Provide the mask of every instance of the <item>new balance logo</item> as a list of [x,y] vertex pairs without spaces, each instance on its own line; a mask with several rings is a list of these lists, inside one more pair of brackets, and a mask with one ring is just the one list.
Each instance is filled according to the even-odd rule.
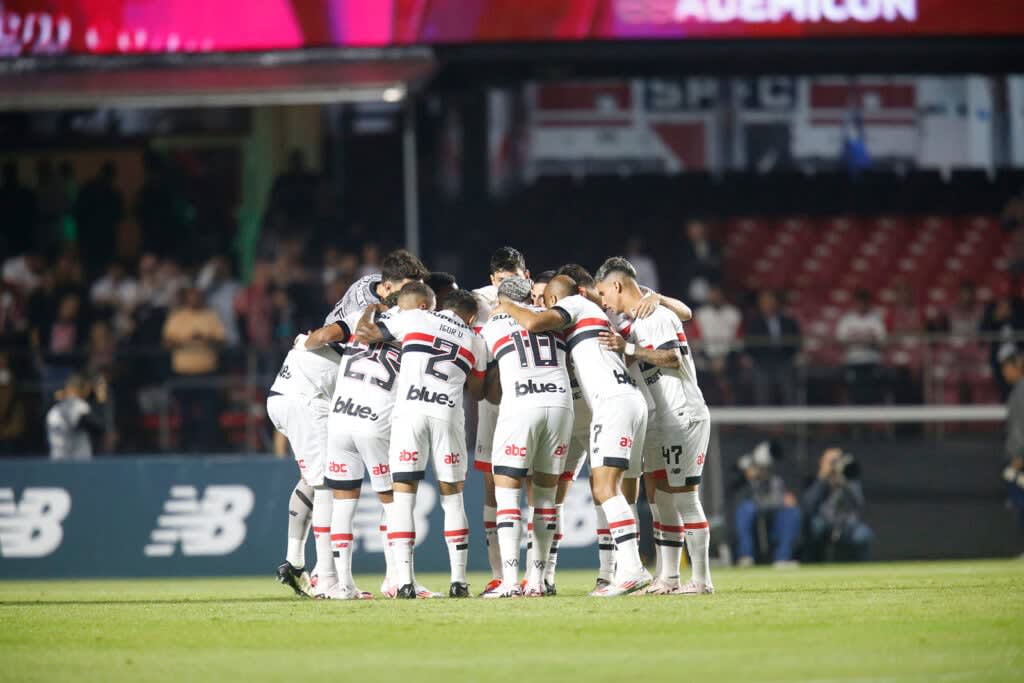
[[201,497],[194,486],[171,486],[169,499],[165,502],[163,513],[157,519],[156,528],[152,531],[149,544],[144,547],[144,554],[148,557],[168,557],[173,555],[179,542],[183,556],[206,556],[227,555],[236,550],[245,540],[247,528],[245,523],[254,506],[254,493],[245,485],[215,485],[207,486]]
[[287,364],[284,364],[280,370],[278,376],[285,379],[291,379],[292,375],[291,376],[290,370]]
[[412,401],[420,401],[428,403],[432,403],[454,408],[456,403],[448,394],[440,392],[431,392],[425,387],[410,387],[406,399]]
[[355,402],[350,398],[344,399],[339,397],[336,401],[332,412],[338,413],[361,419],[367,419],[371,421],[378,421],[379,415],[373,412],[371,407],[361,405]]
[[23,490],[20,503],[16,501],[13,488],[0,488],[0,557],[11,558],[36,558],[48,556],[58,549],[63,539],[62,523],[71,510],[71,496],[65,489],[54,487],[30,487]]
[[618,384],[623,385],[627,385],[636,386],[636,382],[625,372],[613,371],[614,378]]
[[565,388],[561,387],[554,383],[537,383],[530,379],[525,383],[515,382],[515,393],[516,397],[521,397],[534,394],[555,393],[565,393]]

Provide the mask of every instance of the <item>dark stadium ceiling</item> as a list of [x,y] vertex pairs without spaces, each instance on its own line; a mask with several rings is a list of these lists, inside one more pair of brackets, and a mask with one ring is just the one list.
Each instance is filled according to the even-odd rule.
[[101,107],[124,108],[284,105],[377,102],[399,102],[428,81],[436,69],[436,63],[428,53],[365,61],[325,61],[303,62],[267,54],[244,61],[189,60],[174,66],[124,62],[113,65],[107,60],[83,63],[72,69],[26,68],[3,70],[0,74],[0,111],[82,109]]

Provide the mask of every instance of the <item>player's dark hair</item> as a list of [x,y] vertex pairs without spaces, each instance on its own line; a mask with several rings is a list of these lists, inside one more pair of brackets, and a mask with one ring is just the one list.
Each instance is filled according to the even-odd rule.
[[632,264],[623,257],[618,256],[608,258],[598,269],[594,279],[598,282],[602,282],[614,273],[621,273],[626,275],[635,280],[637,276],[636,270]]
[[434,290],[429,286],[421,282],[414,281],[408,283],[403,286],[399,293],[399,299],[408,296],[415,296],[426,301],[436,301],[436,296]]
[[594,287],[596,283],[594,279],[584,267],[578,264],[571,263],[562,266],[557,270],[556,275],[565,275],[573,279],[576,283],[578,287],[582,287],[586,289],[590,289]]
[[425,284],[432,288],[435,292],[447,289],[458,289],[456,279],[452,274],[445,272],[431,272],[424,280]]
[[471,292],[464,290],[454,290],[448,294],[442,302],[439,302],[439,310],[450,310],[463,316],[470,317],[478,314],[479,309],[479,305],[476,298]]
[[533,279],[534,284],[547,284],[557,274],[555,270],[547,270],[543,271]]
[[510,246],[504,246],[495,251],[490,260],[490,268],[489,273],[492,274],[499,272],[514,272],[525,271],[526,267],[526,263],[523,254],[516,249]]
[[431,274],[418,257],[404,249],[398,249],[387,254],[382,261],[381,274],[383,281],[396,282],[407,279],[416,280],[424,280]]

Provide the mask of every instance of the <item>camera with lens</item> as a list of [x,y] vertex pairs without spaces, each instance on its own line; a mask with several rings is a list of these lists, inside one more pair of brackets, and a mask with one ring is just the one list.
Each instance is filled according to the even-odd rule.
[[839,456],[832,461],[831,476],[840,481],[859,479],[861,471],[860,464],[852,454],[843,451]]

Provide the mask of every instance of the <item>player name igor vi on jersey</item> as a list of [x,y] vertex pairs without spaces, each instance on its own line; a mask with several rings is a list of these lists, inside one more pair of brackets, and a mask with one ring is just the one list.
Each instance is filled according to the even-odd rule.
[[385,321],[377,322],[385,340],[400,342],[402,350],[402,359],[399,373],[395,407],[393,415],[395,419],[407,414],[424,414],[455,423],[464,422],[462,394],[466,378],[473,374],[480,376],[486,371],[486,348],[482,338],[450,311],[437,312],[415,309],[397,312]]

